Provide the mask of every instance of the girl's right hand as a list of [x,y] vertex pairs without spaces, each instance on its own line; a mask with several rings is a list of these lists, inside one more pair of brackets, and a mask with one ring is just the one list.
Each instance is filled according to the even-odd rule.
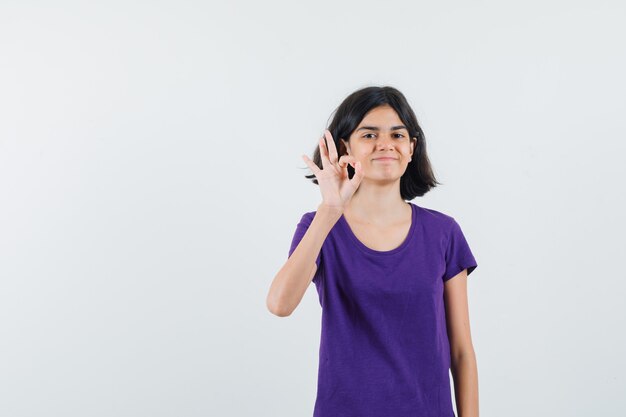
[[[330,208],[336,209],[343,213],[344,209],[358,188],[364,176],[361,165],[353,156],[344,155],[339,158],[335,144],[330,131],[325,130],[324,135],[319,141],[320,156],[322,161],[323,169],[321,169],[311,160],[306,155],[302,155],[303,159],[315,176],[321,191],[323,200],[322,204]],[[348,162],[355,169],[355,173],[352,179],[349,179],[347,169]]]

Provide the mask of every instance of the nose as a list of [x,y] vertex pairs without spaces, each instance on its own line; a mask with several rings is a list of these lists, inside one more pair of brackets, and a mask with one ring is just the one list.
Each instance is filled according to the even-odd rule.
[[391,136],[392,135],[384,135],[384,134],[380,136],[380,140],[378,141],[377,146],[379,151],[382,150],[388,149],[393,150],[394,148],[393,140]]

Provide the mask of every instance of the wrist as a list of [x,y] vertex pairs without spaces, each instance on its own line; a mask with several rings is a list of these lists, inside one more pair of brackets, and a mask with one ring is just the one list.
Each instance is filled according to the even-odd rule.
[[329,206],[323,203],[318,206],[316,213],[316,217],[320,216],[319,217],[329,221],[330,222],[334,223],[342,216],[343,212],[343,208],[339,207]]

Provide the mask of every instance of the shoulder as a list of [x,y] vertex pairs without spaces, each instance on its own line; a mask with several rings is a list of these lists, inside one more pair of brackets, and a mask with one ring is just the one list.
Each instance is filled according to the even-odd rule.
[[449,230],[457,224],[455,218],[451,215],[435,209],[418,206],[416,206],[420,216],[423,223],[445,230]]
[[301,217],[300,222],[301,225],[304,225],[309,226],[314,218],[316,214],[316,211],[312,211],[308,212],[304,212]]

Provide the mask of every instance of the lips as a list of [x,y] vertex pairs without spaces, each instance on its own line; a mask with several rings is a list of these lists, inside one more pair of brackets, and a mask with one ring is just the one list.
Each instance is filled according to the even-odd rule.
[[397,160],[397,158],[387,157],[382,157],[380,158],[376,158],[373,160],[383,160],[381,161],[388,160]]

